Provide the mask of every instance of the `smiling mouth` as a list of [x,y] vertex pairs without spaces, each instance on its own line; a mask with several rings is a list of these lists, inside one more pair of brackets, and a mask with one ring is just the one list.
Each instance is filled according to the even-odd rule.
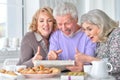
[[68,29],[63,32],[67,35],[68,35],[72,32],[70,31],[72,30]]
[[44,28],[43,29],[43,30],[47,30],[48,31],[50,29]]
[[72,32],[71,31],[70,29],[68,29],[64,31],[68,32]]

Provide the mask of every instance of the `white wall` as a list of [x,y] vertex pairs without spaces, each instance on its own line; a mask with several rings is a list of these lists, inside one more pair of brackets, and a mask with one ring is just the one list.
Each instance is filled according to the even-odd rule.
[[25,22],[24,27],[25,25],[24,29],[25,33],[24,31],[25,34],[28,30],[28,28],[31,22],[32,18],[32,17],[37,10],[38,8],[39,10],[39,0],[24,0],[24,5],[25,3],[24,12],[25,10],[24,15],[25,13],[24,18],[24,22],[25,20],[24,24]]
[[7,33],[8,31],[7,36],[11,38],[14,37],[22,38],[22,5],[21,7],[22,4],[22,0],[7,0],[7,6],[8,4],[7,8],[8,6],[7,11],[7,31],[8,29]]
[[120,5],[120,0],[115,0],[116,5],[115,8],[115,12],[116,10],[115,14],[116,16],[115,15],[116,21],[117,19],[120,23],[120,7],[119,9]]
[[55,6],[59,4],[59,3],[64,1],[71,2],[77,7],[79,15],[79,19],[81,15],[86,12],[92,9],[100,9],[106,12],[111,18],[116,19],[115,16],[116,18],[115,13],[115,0],[25,0],[25,6],[26,4],[25,9],[25,32],[27,32],[27,29],[32,19],[32,17],[36,10],[40,7],[48,6],[54,9]]
[[86,2],[85,7],[86,5],[86,11],[88,11],[94,9],[100,9],[106,12],[111,18],[115,19],[115,0],[85,0]]
[[71,2],[74,4],[75,4],[76,8],[77,7],[79,14],[79,18],[81,14],[85,12],[84,11],[85,7],[83,3],[84,3],[84,0],[26,0],[24,1],[25,5],[25,29],[24,27],[25,34],[28,30],[28,28],[31,22],[33,14],[35,13],[38,8],[48,6],[54,9],[55,6],[59,4],[59,3],[64,1]]

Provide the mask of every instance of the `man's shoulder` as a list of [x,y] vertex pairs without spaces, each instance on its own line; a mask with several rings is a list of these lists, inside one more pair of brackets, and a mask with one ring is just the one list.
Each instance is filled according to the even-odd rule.
[[84,37],[88,37],[84,31],[80,31],[79,30],[78,35]]

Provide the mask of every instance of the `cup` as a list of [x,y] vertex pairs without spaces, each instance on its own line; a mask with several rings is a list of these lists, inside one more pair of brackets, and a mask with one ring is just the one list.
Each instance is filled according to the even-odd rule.
[[90,74],[93,78],[108,78],[109,74],[109,71],[110,73],[113,69],[112,64],[103,60],[99,60],[101,61],[94,61],[90,62],[92,63],[92,68]]
[[84,65],[83,68],[84,68],[84,72],[88,74],[90,74],[92,66],[93,65]]

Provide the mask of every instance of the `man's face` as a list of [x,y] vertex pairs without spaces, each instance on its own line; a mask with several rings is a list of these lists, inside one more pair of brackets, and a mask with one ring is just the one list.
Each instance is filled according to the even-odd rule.
[[73,18],[72,17],[70,14],[66,14],[68,15],[60,16],[56,16],[55,18],[57,22],[58,29],[62,31],[64,35],[69,36],[73,35],[75,33],[77,25],[77,20],[76,20]]

